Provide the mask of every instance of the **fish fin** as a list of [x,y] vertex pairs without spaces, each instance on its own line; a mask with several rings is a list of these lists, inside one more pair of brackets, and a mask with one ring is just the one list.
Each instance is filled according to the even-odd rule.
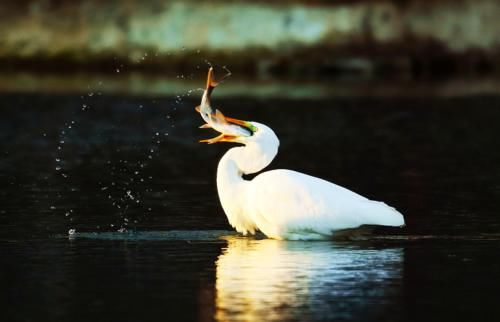
[[201,108],[199,105],[195,107],[195,110],[199,113],[201,113]]
[[198,127],[201,129],[206,129],[213,128],[208,124],[206,123],[200,126]]
[[215,117],[217,120],[218,121],[222,123],[226,123],[226,118],[222,112],[220,110],[216,109],[215,113]]
[[226,118],[222,112],[218,110],[215,110],[215,116],[217,119],[221,119],[225,121],[226,119]]

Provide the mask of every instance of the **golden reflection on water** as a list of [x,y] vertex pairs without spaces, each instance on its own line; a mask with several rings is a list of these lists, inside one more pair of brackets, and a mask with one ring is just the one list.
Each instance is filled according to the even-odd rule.
[[[334,318],[347,318],[355,311],[363,310],[361,314],[367,317],[378,312],[385,303],[389,306],[392,299],[397,298],[400,291],[402,270],[403,250],[399,248],[382,249],[364,248],[353,246],[338,246],[331,242],[289,242],[266,239],[260,240],[237,237],[227,237],[228,246],[216,261],[216,307],[215,318],[219,321],[259,321],[327,319]],[[372,305],[374,301],[378,302],[376,306]]]

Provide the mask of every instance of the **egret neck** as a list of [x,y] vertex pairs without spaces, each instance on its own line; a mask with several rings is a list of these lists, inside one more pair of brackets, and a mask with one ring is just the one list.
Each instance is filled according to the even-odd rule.
[[259,130],[255,135],[255,140],[245,142],[243,146],[232,148],[226,152],[219,162],[217,172],[217,185],[220,201],[230,223],[236,230],[245,234],[249,233],[254,234],[257,229],[256,223],[252,219],[250,215],[245,211],[247,203],[246,198],[250,182],[241,177],[245,174],[251,174],[259,172],[268,166],[272,161],[278,152],[279,142],[275,135],[266,135]]

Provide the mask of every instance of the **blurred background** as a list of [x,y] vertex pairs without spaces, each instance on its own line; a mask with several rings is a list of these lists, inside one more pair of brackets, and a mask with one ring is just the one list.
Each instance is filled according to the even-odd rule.
[[[166,0],[0,0],[0,242],[3,321],[76,321],[123,320],[154,321],[174,317],[176,321],[248,320],[265,321],[400,321],[487,320],[499,315],[498,298],[500,261],[495,257],[500,246],[500,148],[500,1],[492,0],[175,1]],[[268,169],[288,168],[329,180],[375,200],[382,200],[405,214],[406,229],[379,228],[370,240],[347,243],[292,243],[236,237],[219,203],[215,181],[217,162],[231,144],[203,145],[197,142],[216,135],[213,131],[197,129],[203,122],[193,108],[199,103],[208,67],[212,65],[220,78],[226,65],[233,73],[213,94],[213,104],[228,116],[261,122],[271,127],[281,140],[279,154]]]
[[162,78],[174,78],[182,72],[186,78],[206,69],[206,62],[230,66],[240,79],[247,78],[294,80],[340,80],[358,83],[390,81],[401,90],[408,89],[408,82],[439,79],[442,91],[449,93],[453,84],[454,90],[472,92],[497,92],[500,69],[500,39],[499,28],[500,4],[493,0],[389,0],[365,1],[361,0],[303,1],[202,1],[147,0],[143,1],[57,0],[2,1],[0,5],[0,88],[11,90],[40,90],[63,91],[74,90],[86,85],[92,75],[98,74],[112,79],[103,86],[106,91],[126,90],[136,92],[169,93],[173,86],[161,86]]

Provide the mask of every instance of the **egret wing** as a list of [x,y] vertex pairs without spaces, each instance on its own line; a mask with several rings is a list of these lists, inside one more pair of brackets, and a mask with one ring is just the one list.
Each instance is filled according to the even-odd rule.
[[274,170],[261,174],[252,180],[252,187],[249,201],[253,216],[259,228],[267,234],[266,229],[273,230],[269,233],[276,235],[282,235],[287,232],[313,232],[328,235],[334,230],[359,227],[364,224],[400,225],[403,217],[393,208],[381,202],[373,201],[347,189],[327,181],[297,172],[288,170]]

